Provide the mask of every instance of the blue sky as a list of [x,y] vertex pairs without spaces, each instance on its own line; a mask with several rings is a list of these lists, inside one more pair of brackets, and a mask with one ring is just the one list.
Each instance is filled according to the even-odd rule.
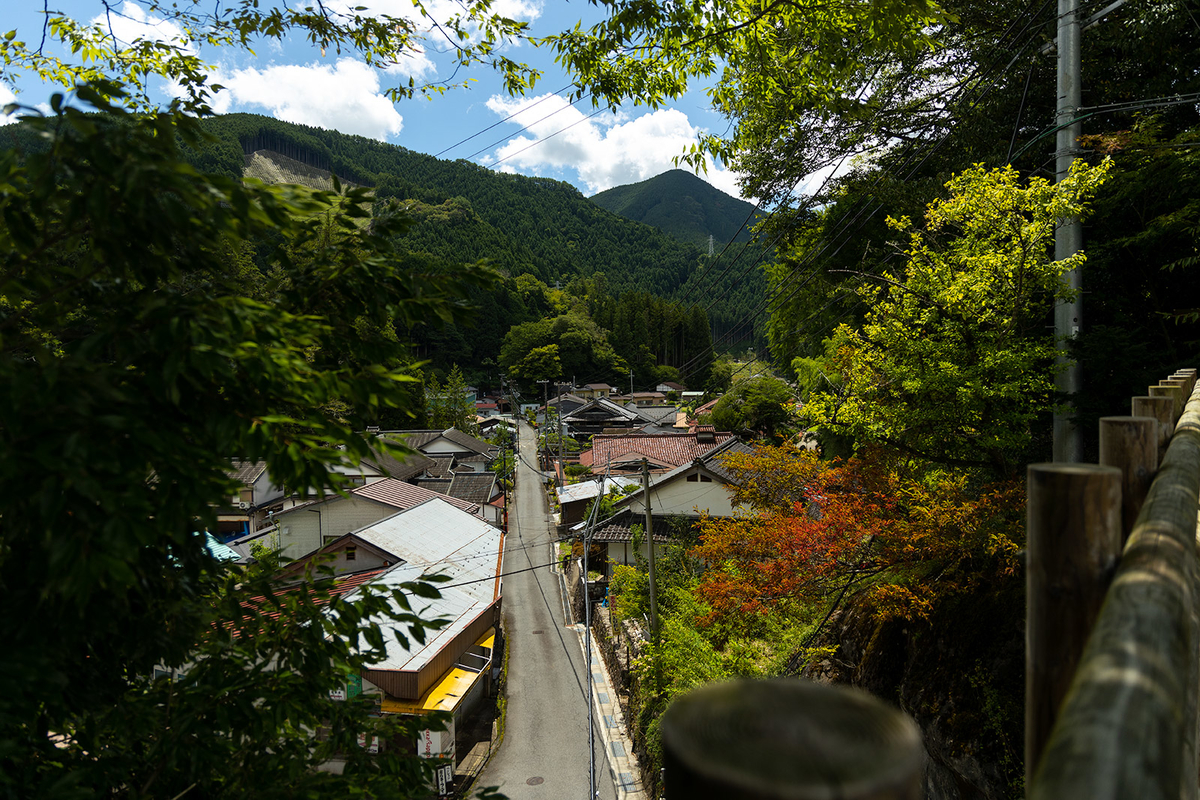
[[[215,66],[214,80],[229,88],[219,96],[215,107],[221,111],[244,111],[365,136],[445,158],[465,158],[498,170],[567,180],[588,195],[615,186],[644,180],[674,167],[672,161],[704,130],[723,132],[727,121],[711,111],[701,88],[676,103],[655,111],[631,105],[587,119],[596,109],[586,100],[573,106],[554,93],[569,84],[548,53],[524,44],[511,47],[507,55],[545,70],[544,77],[527,97],[507,97],[498,76],[484,66],[461,71],[454,78],[472,80],[469,89],[454,89],[429,101],[419,97],[394,104],[382,94],[387,87],[414,77],[418,83],[449,79],[452,73],[448,60],[432,39],[424,51],[384,71],[372,68],[350,54],[324,53],[299,39],[260,44],[255,55],[234,50],[204,49],[199,56]],[[580,0],[496,0],[495,9],[509,17],[530,21],[532,36],[547,35],[595,18],[596,8]],[[20,39],[37,41],[43,23],[38,0],[8,0],[0,29],[17,28]],[[133,2],[122,3],[114,27],[121,38],[148,34],[170,39],[172,31]],[[0,104],[11,101],[14,88],[22,104],[43,104],[52,90],[26,81],[0,88]],[[332,0],[399,16],[412,14],[410,0]],[[97,0],[64,0],[52,6],[81,21],[96,18],[103,8]],[[715,163],[704,178],[717,187],[737,196],[735,175]],[[450,0],[426,2],[436,16],[457,5]]]

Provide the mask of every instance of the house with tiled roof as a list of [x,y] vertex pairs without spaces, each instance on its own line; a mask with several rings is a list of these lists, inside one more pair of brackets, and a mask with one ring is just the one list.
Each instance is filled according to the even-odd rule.
[[495,498],[504,492],[499,485],[495,473],[489,472],[479,473],[461,472],[451,474],[447,477],[418,480],[417,485],[450,497],[479,505],[482,510],[484,519],[496,525],[502,524],[503,507],[494,505]]
[[282,555],[291,559],[301,558],[343,535],[434,498],[442,499],[463,511],[483,519],[483,512],[479,504],[441,495],[424,488],[392,478],[387,478],[355,488],[343,495],[336,495],[296,506],[273,516],[273,527],[263,534],[274,547],[282,549]]
[[617,391],[614,387],[606,383],[590,383],[574,389],[573,394],[586,400],[591,400],[609,397]]
[[[452,458],[454,471],[468,470],[482,473],[498,455],[499,450],[496,446],[454,428],[443,430],[390,431],[379,434],[386,438],[408,446],[428,458]],[[413,475],[406,479],[417,477]]]
[[606,399],[601,398],[594,400],[563,417],[563,422],[567,427],[569,435],[580,441],[584,441],[589,437],[616,429],[623,430],[631,430],[639,426],[644,422],[635,409],[625,407]]
[[227,475],[239,484],[236,493],[230,496],[228,503],[216,509],[218,525],[215,535],[222,541],[248,534],[257,529],[268,510],[281,503],[285,493],[283,488],[274,484],[269,476],[266,461],[252,461],[236,459],[231,462]]
[[633,433],[621,435],[599,435],[592,438],[592,449],[583,452],[580,457],[580,464],[590,467],[593,474],[602,474],[607,470],[610,474],[640,471],[643,457],[649,462],[652,471],[666,471],[690,462],[735,436],[730,432],[716,432],[709,426],[704,426],[694,432],[688,433]]
[[[736,513],[730,489],[736,479],[722,464],[721,458],[728,453],[749,453],[752,449],[733,436],[689,462],[669,471],[651,476],[649,499],[655,543],[669,543],[694,527],[703,516],[730,517]],[[602,563],[614,562],[625,564],[635,563],[634,525],[645,528],[646,492],[639,486],[637,490],[618,500],[613,505],[614,513],[610,518],[600,521],[590,538],[594,545],[602,548]],[[648,556],[648,544],[643,540],[640,551],[644,557]],[[582,525],[576,524],[571,533],[582,533]]]

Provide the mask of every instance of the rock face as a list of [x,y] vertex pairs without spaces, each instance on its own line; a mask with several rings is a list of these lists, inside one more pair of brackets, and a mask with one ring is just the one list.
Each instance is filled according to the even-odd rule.
[[925,795],[928,800],[1009,800],[1023,797],[1024,587],[1022,575],[940,600],[927,620],[878,620],[866,602],[854,603],[831,622],[824,638],[828,654],[811,662],[802,674],[810,679],[856,685],[897,706],[914,718],[922,728],[929,757]]

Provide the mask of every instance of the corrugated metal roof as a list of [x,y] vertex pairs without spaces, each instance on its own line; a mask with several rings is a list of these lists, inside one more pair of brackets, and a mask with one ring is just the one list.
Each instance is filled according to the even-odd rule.
[[352,494],[401,509],[408,509],[432,499],[437,498],[447,501],[462,510],[475,515],[479,510],[479,505],[447,496],[394,479],[386,479],[352,489]]
[[386,658],[370,668],[380,670],[418,670],[490,606],[497,597],[497,581],[502,533],[499,529],[451,505],[446,499],[437,498],[355,532],[356,536],[404,559],[405,563],[390,569],[371,583],[376,587],[389,588],[417,579],[426,572],[435,571],[450,577],[449,583],[437,585],[443,597],[431,600],[410,597],[414,612],[425,619],[446,618],[450,623],[436,632],[430,632],[424,646],[410,639],[407,647],[389,636]]
[[614,487],[621,488],[628,486],[638,486],[641,478],[631,477],[611,477],[598,481],[590,480],[562,487],[557,490],[557,496],[560,504],[580,501],[594,498],[601,493],[601,485],[603,482],[603,491],[607,492]]

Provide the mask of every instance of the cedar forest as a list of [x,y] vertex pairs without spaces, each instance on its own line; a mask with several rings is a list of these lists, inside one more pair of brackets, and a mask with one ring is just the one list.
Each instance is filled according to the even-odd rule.
[[[86,113],[54,96],[50,111],[5,128],[0,164],[0,454],[0,581],[11,604],[0,629],[0,797],[98,797],[409,797],[421,792],[429,767],[395,752],[369,759],[352,744],[358,732],[399,735],[405,723],[373,717],[362,703],[329,703],[329,688],[379,655],[381,597],[345,604],[319,579],[308,593],[276,594],[270,569],[216,564],[195,532],[214,522],[212,504],[230,494],[229,456],[266,460],[272,475],[296,488],[339,489],[338,460],[370,453],[366,426],[421,427],[456,412],[426,406],[427,388],[498,387],[502,373],[531,397],[542,380],[680,382],[724,396],[712,421],[757,444],[753,453],[726,458],[744,515],[681,528],[658,562],[661,636],[634,667],[631,726],[645,776],[659,774],[658,717],[679,693],[733,675],[803,675],[857,683],[905,709],[922,725],[934,764],[963,797],[1021,797],[1024,464],[1048,459],[1052,412],[1070,402],[1094,461],[1096,418],[1123,412],[1130,394],[1200,356],[1200,21],[1185,1],[1130,0],[1083,36],[1085,138],[1070,178],[1054,183],[1054,63],[1040,51],[1054,37],[1054,5],[908,0],[838,4],[601,0],[605,21],[540,40],[572,74],[578,94],[661,107],[698,80],[731,124],[724,136],[704,135],[684,159],[714,154],[743,174],[745,193],[763,199],[755,233],[714,262],[698,245],[616,216],[559,181],[498,174],[364,139],[248,115],[213,116],[205,66],[180,42],[114,51],[102,32],[61,18],[50,30],[80,61],[46,56],[29,30],[2,38],[3,72],[35,74],[70,91]],[[303,13],[282,3],[244,4],[230,17],[146,1],[196,39],[232,47],[293,33],[383,64],[419,45],[414,28],[396,20]],[[484,2],[466,3],[460,61],[493,65],[518,93],[538,78],[501,45],[525,33]],[[1084,328],[1069,350],[1086,377],[1078,396],[1056,396],[1052,310],[1072,266],[1084,269]],[[339,176],[329,191],[241,181],[246,154],[265,149]],[[646,564],[613,568],[612,619],[639,620],[648,608]],[[1052,260],[1055,221],[1077,212],[1086,218],[1085,254]],[[778,375],[741,380],[726,356],[750,346]],[[174,80],[181,99],[160,109],[144,93],[148,74]],[[838,163],[844,168],[806,199],[793,194],[803,176]],[[356,753],[343,776],[313,771],[312,766],[338,750]],[[439,624],[405,612],[392,622],[418,640]],[[179,685],[152,678],[154,666],[198,663]],[[436,595],[433,579],[403,586],[403,597]],[[250,595],[271,598],[271,614],[241,602]],[[444,87],[397,87],[392,100]],[[330,735],[313,750],[306,731],[320,726]],[[608,201],[636,206],[627,190]]]

